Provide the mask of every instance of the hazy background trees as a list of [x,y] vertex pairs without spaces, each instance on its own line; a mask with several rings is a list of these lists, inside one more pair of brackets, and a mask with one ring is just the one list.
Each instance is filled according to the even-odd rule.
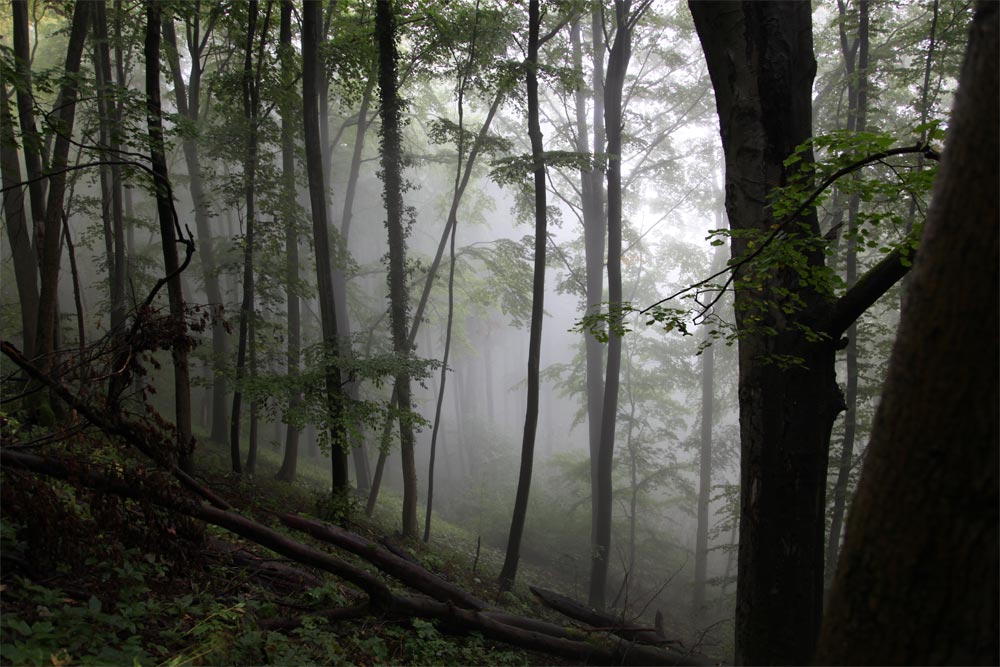
[[[522,523],[508,557],[557,569],[567,592],[632,616],[657,609],[684,618],[688,599],[701,626],[714,624],[719,642],[735,633],[738,659],[808,661],[904,297],[893,284],[906,272],[923,223],[936,152],[916,149],[849,169],[867,156],[927,142],[939,149],[971,9],[958,1],[798,3],[659,2],[571,3],[251,2],[225,13],[214,3],[75,3],[14,0],[0,22],[12,41],[2,51],[4,234],[0,320],[4,335],[56,376],[114,397],[128,412],[143,413],[145,399],[177,428],[177,454],[227,443],[233,472],[296,479],[304,462],[330,466],[325,492],[353,487],[374,506],[404,498],[398,529],[412,537],[432,478],[433,513],[464,525],[490,547],[507,547],[512,516]],[[128,355],[113,354],[115,337],[155,314],[169,313],[176,329],[149,376],[133,376]],[[847,169],[807,210],[796,209],[822,179]],[[760,58],[734,60],[729,51],[743,38]],[[51,421],[60,404],[34,405],[36,423]],[[189,237],[197,248],[189,267],[177,275],[184,254]],[[143,311],[142,298],[167,275],[165,287]]]

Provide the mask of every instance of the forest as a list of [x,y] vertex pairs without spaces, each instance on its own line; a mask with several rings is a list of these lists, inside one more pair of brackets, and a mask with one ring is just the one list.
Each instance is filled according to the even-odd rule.
[[1000,2],[977,0],[0,0],[0,665],[694,665],[1000,665]]

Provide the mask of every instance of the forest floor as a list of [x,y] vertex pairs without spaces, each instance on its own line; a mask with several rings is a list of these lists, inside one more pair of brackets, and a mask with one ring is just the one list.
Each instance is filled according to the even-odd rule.
[[[478,635],[449,632],[446,626],[422,619],[373,616],[360,609],[359,594],[332,577],[281,558],[222,529],[187,520],[140,503],[86,496],[68,485],[5,471],[0,537],[3,568],[0,584],[0,663],[7,665],[308,665],[532,665],[569,663],[549,655],[520,650]],[[254,478],[229,475],[225,448],[202,443],[196,461],[199,477],[243,514],[289,535],[273,515],[274,510],[332,519],[360,535],[402,549],[429,570],[507,611],[567,624],[528,593],[528,582],[569,591],[564,574],[523,563],[515,592],[497,598],[495,579],[504,554],[485,546],[480,549],[474,536],[451,524],[435,518],[430,543],[403,540],[392,528],[399,525],[400,499],[384,491],[372,518],[366,517],[361,506],[346,508],[329,506],[328,470],[307,459],[300,462],[299,478],[293,485],[273,480],[279,464],[276,452],[262,451]],[[338,556],[371,570],[371,565],[337,551]],[[339,621],[323,615],[337,610],[351,610]]]

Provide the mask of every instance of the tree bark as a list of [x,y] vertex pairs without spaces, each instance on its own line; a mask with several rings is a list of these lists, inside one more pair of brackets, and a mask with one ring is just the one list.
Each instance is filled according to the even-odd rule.
[[1000,7],[983,1],[976,11],[947,141],[921,245],[907,289],[907,309],[903,312],[857,495],[849,516],[846,539],[831,593],[816,660],[820,664],[998,664],[1000,657],[996,628],[1000,622],[998,572],[1000,560],[998,452],[1000,444],[996,407],[1000,400],[996,370],[1000,363],[1000,327],[995,306],[1000,262],[997,220],[996,156],[1000,151],[1000,135],[996,121],[1000,96],[996,63],[1000,57]]
[[[621,321],[622,287],[621,259],[622,247],[622,181],[621,174],[624,82],[630,58],[633,20],[630,0],[615,0],[616,31],[609,57],[604,96],[608,160],[607,183],[607,215],[608,227],[607,248],[608,296],[610,324],[612,328]],[[611,553],[612,493],[612,474],[622,350],[622,338],[613,331],[609,331],[597,465],[597,485],[594,491],[595,521],[595,540],[592,548],[589,597],[589,603],[597,609],[604,609],[606,602],[607,576]]]
[[144,48],[147,104],[147,124],[150,147],[150,157],[155,180],[154,185],[167,284],[170,314],[176,328],[171,345],[174,379],[175,403],[175,423],[179,467],[189,474],[193,467],[192,455],[193,443],[191,427],[191,410],[186,313],[181,286],[177,243],[183,239],[173,204],[165,153],[160,100],[160,66],[159,62],[161,7],[157,0],[146,0],[147,22]]
[[[301,333],[300,300],[296,287],[299,277],[298,219],[292,212],[296,198],[295,144],[295,125],[292,118],[294,105],[286,101],[280,108],[281,124],[282,185],[285,208],[283,212],[286,256],[287,341],[286,365],[289,376],[293,378],[299,374],[301,353]],[[292,43],[292,0],[281,0],[279,35],[279,59],[281,63],[281,81],[290,92],[295,80],[294,63],[295,53]],[[287,425],[283,460],[276,478],[291,482],[296,478],[300,433],[299,429],[289,419]],[[293,395],[289,397],[289,411],[294,410],[302,403],[301,391],[293,390]]]
[[543,139],[539,118],[538,79],[537,75],[540,25],[541,20],[539,0],[531,0],[529,4],[529,31],[527,57],[525,61],[527,98],[528,128],[532,154],[534,189],[535,232],[531,314],[529,337],[527,379],[527,399],[518,482],[504,562],[499,577],[500,591],[512,589],[517,571],[530,490],[539,404],[540,353],[544,305],[547,235],[547,197]]
[[322,332],[325,350],[325,381],[328,405],[328,416],[331,435],[332,485],[334,492],[345,492],[348,487],[348,476],[346,426],[343,422],[344,416],[341,372],[337,362],[340,346],[336,318],[336,306],[332,281],[332,272],[326,203],[325,180],[322,167],[318,105],[318,86],[321,70],[318,49],[322,18],[322,6],[320,0],[306,0],[303,4],[302,40],[303,62],[303,125],[317,271],[317,284],[321,315]]
[[[58,305],[58,280],[60,267],[62,216],[67,177],[68,158],[75,117],[79,70],[90,17],[90,3],[84,2],[75,5],[65,63],[65,77],[61,86],[53,115],[57,132],[53,150],[48,180],[48,196],[44,206],[44,225],[40,228],[36,225],[36,235],[41,231],[40,239],[36,241],[36,249],[40,251],[40,288],[36,334],[35,354],[43,358],[43,368],[47,371],[53,370],[58,323],[56,316]],[[26,157],[32,150],[24,150]],[[29,179],[33,175],[29,166]],[[33,196],[33,212],[36,203]],[[33,213],[38,221],[39,216]]]
[[[205,293],[209,302],[217,311],[212,323],[212,417],[210,438],[216,443],[228,442],[227,384],[223,368],[227,362],[229,351],[228,339],[222,316],[224,300],[218,275],[214,241],[211,226],[211,211],[205,186],[198,140],[186,132],[181,140],[189,181],[189,189],[192,201]],[[202,33],[199,2],[196,0],[188,30],[189,37],[188,48],[191,64],[190,75],[186,86],[180,63],[178,47],[173,22],[169,17],[163,24],[163,38],[167,47],[164,51],[173,77],[175,98],[178,112],[195,125],[201,121],[203,109],[201,97],[201,76],[203,72],[203,50],[214,27],[214,16]]]
[[[857,423],[858,387],[858,361],[857,324],[853,322],[847,331],[845,400],[844,431],[837,479],[833,492],[833,501],[825,567],[825,588],[829,586],[836,567],[844,513],[846,508],[849,477],[852,466]],[[857,67],[854,66],[854,50],[843,49],[846,70],[854,89],[848,114],[848,131],[862,132],[866,131],[866,121],[868,89],[869,43],[869,1],[860,0],[858,4],[859,24],[857,43]],[[857,282],[857,229],[860,204],[860,193],[854,192],[848,204],[848,233],[846,239],[845,281],[849,288]],[[846,43],[842,32],[842,44]]]
[[[407,339],[408,327],[409,297],[406,275],[406,234],[403,219],[400,137],[400,101],[398,97],[396,31],[391,0],[376,0],[376,36],[378,45],[381,130],[381,158],[389,252],[389,276],[390,324],[394,351],[401,365],[409,359],[411,347]],[[410,412],[413,408],[409,373],[404,367],[395,374],[395,392],[400,410],[399,423],[403,484],[402,528],[405,537],[417,537],[419,529],[417,517],[417,480],[414,450],[415,440],[412,416]]]
[[22,326],[22,345],[26,356],[32,359],[38,318],[38,264],[31,241],[31,235],[24,192],[20,185],[22,181],[7,85],[3,82],[0,86],[0,169],[4,191],[3,196],[3,207],[7,236],[12,255]]

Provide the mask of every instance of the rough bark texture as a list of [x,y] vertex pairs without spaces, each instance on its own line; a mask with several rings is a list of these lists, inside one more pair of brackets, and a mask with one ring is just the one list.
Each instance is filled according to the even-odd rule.
[[518,482],[504,562],[499,579],[500,590],[509,590],[513,585],[516,576],[531,484],[539,405],[540,360],[542,325],[544,314],[545,271],[547,239],[547,206],[546,173],[543,155],[543,139],[539,118],[538,78],[537,73],[540,19],[539,0],[531,0],[529,7],[529,32],[527,58],[525,62],[528,123],[528,130],[532,153],[534,188],[535,229],[531,319],[530,323],[527,376],[527,397]]
[[976,15],[946,146],[922,242],[907,290],[907,306],[901,321],[858,492],[849,517],[846,539],[830,598],[816,661],[821,664],[999,664],[997,636],[1000,562],[998,454],[1000,439],[997,417],[1000,337],[996,304],[1000,259],[998,248],[996,157],[1000,151],[998,132],[998,5],[982,2]]
[[[389,252],[389,276],[390,322],[394,352],[402,362],[409,354],[411,347],[408,341],[409,294],[406,277],[406,233],[403,220],[400,138],[400,102],[398,94],[395,21],[390,0],[378,0],[376,4],[376,35],[378,44],[379,66],[378,77],[381,103],[382,137],[381,158]],[[395,391],[400,409],[399,423],[403,484],[402,528],[406,537],[417,537],[419,529],[417,515],[417,480],[414,450],[415,440],[413,423],[409,411],[413,409],[409,373],[404,369],[395,374]]]
[[[828,443],[833,420],[843,405],[834,372],[834,342],[811,343],[779,307],[781,290],[792,290],[805,304],[794,316],[798,323],[816,327],[833,299],[799,286],[799,273],[785,268],[760,277],[762,290],[737,289],[735,306],[740,338],[741,513],[735,639],[737,664],[801,664],[811,658],[822,610],[822,573],[825,531],[824,514]],[[811,87],[815,69],[812,48],[810,4],[794,2],[690,2],[715,90],[726,163],[726,204],[732,230],[764,233],[774,221],[767,206],[770,190],[785,184],[788,176],[783,163],[796,146],[811,136]],[[805,239],[820,237],[814,211],[800,218]],[[805,252],[809,267],[822,268],[824,260],[818,243]],[[733,238],[732,257],[747,253],[747,237]],[[800,359],[802,364],[783,368],[780,359]]]
[[[339,351],[339,340],[336,320],[326,203],[325,184],[320,151],[320,136],[318,102],[318,79],[321,74],[318,50],[322,18],[322,6],[319,0],[307,0],[303,5],[302,47],[303,53],[303,125],[317,273],[317,283],[323,339],[327,356],[337,357]],[[329,410],[329,425],[331,433],[332,486],[335,493],[348,489],[348,474],[346,432],[343,422],[343,406],[341,369],[331,361],[325,367],[325,385]]]

